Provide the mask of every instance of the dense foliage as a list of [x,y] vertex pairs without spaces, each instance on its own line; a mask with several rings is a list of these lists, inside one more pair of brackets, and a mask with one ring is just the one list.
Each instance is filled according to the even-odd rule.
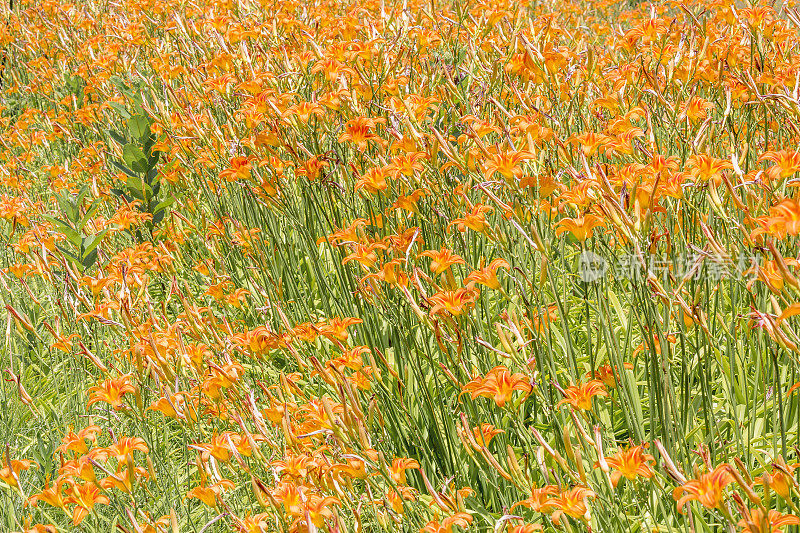
[[29,532],[328,531],[678,532],[731,531],[769,533],[798,527],[800,444],[800,195],[800,13],[793,6],[706,1],[658,3],[575,0],[544,2],[486,1],[102,0],[22,0],[5,9],[0,30],[0,289],[6,318],[0,357],[0,530]]

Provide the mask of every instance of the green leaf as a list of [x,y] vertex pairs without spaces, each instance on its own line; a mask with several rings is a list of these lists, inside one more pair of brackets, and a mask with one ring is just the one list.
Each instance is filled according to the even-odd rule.
[[98,210],[100,207],[100,201],[96,199],[89,208],[84,215],[81,220],[76,229],[82,230],[85,226]]
[[137,115],[130,118],[127,123],[129,133],[133,138],[142,142],[146,140],[146,138],[150,136],[150,121],[148,117],[144,115]]
[[131,115],[130,114],[124,106],[116,102],[110,102],[109,105],[117,111],[124,119],[128,119]]
[[98,253],[98,249],[94,248],[91,252],[83,256],[83,258],[81,262],[84,269],[89,268],[94,265],[97,259]]
[[143,151],[136,145],[129,143],[123,149],[123,160],[134,172],[146,172],[148,168],[147,165],[147,158]]
[[150,155],[148,162],[148,165],[149,169],[154,169],[154,168],[158,162],[160,156],[160,152],[156,151]]
[[57,248],[72,262],[78,264],[82,264],[81,260],[73,253],[68,250],[64,247],[60,245],[57,245]]
[[113,130],[108,130],[109,135],[115,142],[121,146],[124,146],[127,142],[127,141],[123,135]]
[[61,210],[69,221],[74,224],[78,222],[78,216],[77,209],[75,205],[71,200],[60,195],[56,195],[57,201]]
[[84,238],[82,244],[83,255],[85,256],[97,248],[108,231],[108,229],[106,229],[95,235],[89,236]]
[[175,202],[175,198],[173,197],[169,197],[162,201],[153,209],[153,213],[157,213],[165,209],[170,206]]
[[130,169],[123,165],[119,162],[115,160],[112,160],[111,162],[113,166],[120,170],[127,175],[131,177],[135,178],[137,177],[133,170]]
[[57,218],[47,215],[42,215],[42,218],[51,222],[59,232],[65,235],[70,243],[77,247],[81,242],[80,234],[68,223]]

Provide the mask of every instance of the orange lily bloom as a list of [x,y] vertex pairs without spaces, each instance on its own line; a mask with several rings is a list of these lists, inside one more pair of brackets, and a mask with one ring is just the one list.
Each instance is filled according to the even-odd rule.
[[554,496],[559,494],[558,487],[555,485],[547,485],[543,487],[532,489],[531,497],[516,503],[512,506],[511,511],[516,507],[520,505],[527,507],[533,510],[533,511],[548,514],[554,509]]
[[[593,375],[590,371],[585,377],[592,379],[598,379],[604,383],[607,387],[612,389],[617,387],[617,383],[615,375],[615,370],[607,363],[596,368]],[[623,367],[627,369],[633,369],[633,365],[630,363],[624,363]],[[619,374],[619,369],[616,369],[616,374]]]
[[505,432],[503,429],[499,429],[488,423],[485,423],[480,426],[472,427],[472,432],[476,442],[482,446],[488,446],[492,439],[497,435]]
[[99,402],[107,402],[115,409],[119,409],[124,406],[122,399],[126,393],[135,393],[137,389],[131,384],[129,375],[124,375],[115,379],[109,379],[96,386],[89,388],[90,398],[87,403],[87,407]]
[[486,214],[495,210],[490,206],[477,204],[464,217],[455,219],[447,225],[448,232],[454,224],[460,232],[465,232],[467,228],[482,234],[488,234],[491,228],[486,221]]
[[766,220],[773,220],[778,223],[783,234],[795,236],[800,234],[800,203],[796,200],[786,198],[777,205],[770,208],[770,217]]
[[595,493],[586,487],[580,486],[576,486],[565,492],[560,493],[557,497],[552,500],[552,505],[556,510],[552,517],[554,521],[558,521],[561,512],[574,518],[581,519],[587,519],[588,511],[587,500],[595,497]]
[[761,509],[754,508],[749,511],[745,510],[744,517],[738,523],[739,527],[742,527],[741,533],[780,533],[786,525],[796,525],[800,524],[800,518],[791,514],[783,514],[778,511],[770,509],[766,515]]
[[220,178],[222,178],[229,182],[249,179],[251,175],[251,163],[249,158],[244,156],[240,156],[230,159],[229,166],[228,168],[220,172]]
[[139,451],[146,454],[150,452],[147,445],[143,439],[138,437],[119,437],[117,442],[108,448],[109,453],[118,459],[118,461],[125,461],[128,457],[132,455],[134,451]]
[[593,236],[593,228],[601,226],[605,226],[605,222],[601,218],[591,214],[574,218],[566,218],[559,221],[555,228],[556,235],[560,235],[568,230],[570,232],[582,243]]
[[364,281],[375,278],[385,282],[386,283],[391,286],[407,286],[409,279],[408,275],[400,268],[404,261],[401,259],[395,259],[385,263],[379,272],[370,274],[361,279]]
[[509,263],[503,259],[495,259],[487,266],[471,273],[464,280],[466,284],[473,283],[478,283],[495,290],[500,289],[500,283],[497,277],[497,270],[500,268],[510,268]]
[[684,110],[687,118],[693,123],[707,119],[708,111],[714,108],[714,104],[704,99],[695,96],[685,105]]
[[198,499],[210,507],[215,508],[218,506],[218,499],[222,493],[223,493],[234,488],[235,486],[232,482],[226,479],[223,479],[218,482],[208,486],[204,486],[196,487],[187,493],[187,498],[194,498]]
[[103,461],[107,459],[109,454],[106,449],[96,448],[91,450],[85,455],[80,456],[75,459],[64,462],[58,471],[60,476],[72,478],[78,478],[86,481],[93,482],[97,481],[94,469],[94,461]]
[[540,531],[544,528],[539,524],[524,524],[522,525],[510,526],[507,533],[533,533],[537,531]]
[[402,458],[395,458],[390,468],[390,474],[395,483],[402,485],[406,483],[406,475],[405,471],[409,469],[419,469],[420,467],[419,463],[414,459]]
[[489,161],[485,164],[484,175],[485,179],[489,181],[496,172],[508,179],[513,178],[522,179],[523,171],[520,165],[523,161],[535,158],[533,153],[523,150],[515,152],[508,152],[497,154],[490,154]]
[[347,342],[348,334],[347,328],[352,325],[360,324],[363,322],[360,318],[348,317],[343,318],[335,317],[328,320],[327,323],[320,323],[316,325],[321,335],[322,335],[329,339],[334,340],[334,339],[343,342]]
[[608,138],[604,135],[593,132],[586,132],[581,134],[575,135],[570,139],[574,144],[578,144],[581,148],[581,150],[586,157],[590,157],[596,154],[601,147],[607,142]]
[[707,508],[712,509],[719,507],[722,503],[723,499],[723,491],[726,485],[735,480],[730,472],[730,465],[726,464],[722,464],[709,473],[702,474],[698,479],[688,481],[682,485],[674,489],[673,493],[673,497],[677,502],[677,507],[679,512],[683,513],[683,508],[688,501],[697,500]]
[[410,215],[419,213],[419,209],[417,205],[419,201],[424,195],[424,191],[421,189],[417,189],[410,194],[398,196],[394,203],[392,204],[391,209],[396,210],[404,210]]
[[477,296],[477,292],[469,287],[463,287],[453,291],[445,291],[432,295],[429,299],[431,306],[429,313],[431,315],[441,314],[444,311],[454,316],[459,316],[473,307]]
[[431,521],[424,526],[420,531],[420,533],[453,533],[453,527],[457,526],[461,528],[468,528],[472,521],[472,516],[466,513],[461,512],[446,518],[440,522],[436,520]]
[[565,390],[565,399],[561,400],[558,405],[569,403],[573,409],[590,410],[592,407],[592,399],[596,396],[608,396],[608,393],[603,382],[594,379],[585,383],[581,383],[571,386]]
[[114,475],[110,475],[99,481],[101,487],[106,490],[114,488],[122,492],[129,494],[133,493],[134,483],[138,480],[145,480],[150,476],[146,469],[139,467],[134,467],[131,474],[126,466],[117,471]]
[[364,172],[364,174],[359,177],[355,184],[355,190],[362,189],[362,188],[372,194],[376,194],[387,189],[388,185],[386,179],[389,175],[389,171],[388,167],[373,167]]
[[340,504],[340,501],[336,498],[330,496],[324,497],[314,494],[309,497],[306,503],[306,512],[312,523],[318,528],[322,528],[325,520],[333,518],[334,512],[329,506]]
[[494,399],[495,403],[502,408],[507,402],[511,400],[513,392],[517,390],[524,392],[526,396],[532,391],[532,386],[529,377],[521,373],[511,373],[505,366],[497,366],[487,373],[486,377],[477,376],[468,383],[462,389],[464,393],[469,393],[472,399],[482,396]]
[[718,185],[721,183],[721,176],[723,171],[732,168],[731,162],[713,157],[707,154],[698,154],[690,157],[687,162],[687,167],[691,175],[695,178],[703,182],[710,181]]
[[101,431],[100,427],[95,425],[91,425],[87,427],[79,430],[77,434],[72,430],[62,439],[62,444],[55,450],[64,453],[69,451],[73,451],[80,455],[85,454],[89,451],[86,441],[96,442],[97,436]]
[[778,151],[769,151],[764,153],[759,159],[759,161],[769,161],[775,163],[768,168],[766,174],[770,182],[777,182],[787,178],[800,171],[800,152],[793,150],[782,150]]
[[2,465],[0,465],[0,480],[13,487],[19,487],[19,476],[20,472],[29,470],[32,467],[36,466],[35,462],[28,460],[11,460],[6,456]]
[[418,255],[431,258],[431,262],[430,267],[431,271],[438,275],[444,272],[453,265],[458,264],[464,265],[465,261],[457,254],[453,254],[450,250],[443,247],[438,251],[429,250],[421,253]]
[[[796,463],[789,465],[785,464],[782,458],[778,458],[780,459],[773,464],[771,473],[767,474],[770,488],[784,499],[789,500],[792,490],[796,485],[794,474],[795,470],[800,467],[800,463]],[[756,480],[756,484],[763,482],[760,480]]]
[[642,444],[625,450],[621,450],[606,459],[609,466],[614,470],[610,475],[612,484],[616,487],[623,475],[627,480],[633,480],[640,476],[649,479],[653,477],[654,473],[650,463],[654,463],[654,457],[645,453]]
[[345,127],[346,131],[337,139],[341,143],[347,141],[351,142],[357,146],[358,150],[362,152],[366,150],[369,141],[379,142],[380,138],[371,131],[378,124],[386,121],[382,118],[357,117],[348,121]]
[[79,525],[93,509],[95,505],[102,504],[107,506],[110,502],[109,498],[102,493],[100,487],[92,482],[88,482],[81,485],[72,483],[68,491],[69,495],[66,502],[75,504],[72,514],[72,521],[74,526]]

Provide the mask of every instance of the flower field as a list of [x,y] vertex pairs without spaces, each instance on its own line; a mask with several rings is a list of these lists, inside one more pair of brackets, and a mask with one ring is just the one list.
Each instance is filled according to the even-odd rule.
[[17,532],[484,532],[773,533],[800,529],[800,183],[800,10],[789,3],[592,1],[296,0],[42,0],[17,0],[0,8],[0,316],[0,531]]

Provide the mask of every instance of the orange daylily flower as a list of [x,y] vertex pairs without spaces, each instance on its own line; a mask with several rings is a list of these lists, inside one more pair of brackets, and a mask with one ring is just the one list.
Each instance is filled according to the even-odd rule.
[[106,490],[116,489],[127,494],[131,494],[137,481],[145,480],[150,476],[146,469],[139,467],[135,467],[129,473],[129,468],[122,466],[115,474],[107,476],[99,481],[100,486]]
[[201,501],[206,505],[215,509],[219,504],[218,498],[224,493],[235,488],[234,483],[226,479],[220,480],[220,481],[207,486],[202,486],[196,487],[187,493],[186,497],[199,499]]
[[390,173],[388,167],[373,167],[364,172],[358,179],[355,184],[355,190],[363,189],[372,194],[376,194],[389,188],[386,180]]
[[20,472],[29,470],[31,468],[37,466],[36,463],[30,460],[12,460],[6,455],[2,464],[0,464],[0,480],[13,487],[19,487],[19,476]]
[[583,153],[587,158],[596,154],[603,145],[607,142],[608,138],[604,135],[593,132],[587,132],[572,136],[570,140],[571,142],[580,146]]
[[[654,473],[651,465],[655,460],[653,456],[645,453],[642,445],[638,445],[624,450],[620,450],[612,456],[606,458],[607,464],[614,470],[610,475],[612,484],[616,487],[623,476],[627,479],[632,481],[639,477],[643,477],[649,479],[653,477]],[[594,465],[597,467],[598,463]]]
[[341,134],[338,140],[340,143],[348,141],[356,145],[360,152],[365,151],[370,141],[377,142],[381,141],[380,137],[372,133],[372,129],[378,124],[384,123],[386,119],[380,118],[357,117],[348,121],[345,126],[345,132]]
[[531,492],[531,497],[516,503],[511,508],[511,512],[516,507],[520,505],[527,507],[536,512],[540,512],[548,515],[555,507],[554,502],[555,496],[559,494],[558,486],[554,485],[547,485],[540,488],[533,488]]
[[419,209],[417,205],[420,200],[425,194],[422,189],[417,189],[410,194],[398,196],[390,208],[396,210],[403,210],[411,214],[419,214]]
[[405,262],[401,259],[395,259],[385,263],[379,272],[370,274],[361,279],[365,281],[369,279],[379,279],[391,286],[407,286],[409,281],[409,276],[401,269],[401,265]]
[[465,232],[467,228],[482,234],[489,234],[491,228],[486,221],[486,213],[490,213],[495,209],[490,206],[477,204],[463,217],[455,219],[447,225],[447,232],[454,224],[460,232]]
[[395,458],[390,468],[390,474],[395,483],[402,485],[402,484],[406,484],[406,475],[405,471],[409,469],[419,469],[420,467],[419,463],[414,459],[402,458]]
[[724,496],[723,491],[726,485],[735,480],[730,472],[730,465],[726,464],[721,464],[711,472],[702,474],[698,479],[688,481],[682,485],[674,489],[673,493],[673,497],[677,502],[677,507],[679,512],[683,513],[683,508],[685,504],[693,500],[697,500],[705,507],[711,509],[717,508],[722,504]]
[[473,519],[472,516],[466,513],[461,512],[446,518],[440,522],[437,520],[433,520],[427,523],[420,531],[420,533],[453,533],[455,525],[461,528],[467,528],[471,524]]
[[565,395],[565,399],[561,400],[558,405],[569,403],[573,409],[590,410],[592,407],[592,399],[596,396],[608,396],[608,392],[603,382],[594,379],[584,383],[580,383],[569,387],[564,391]]
[[[800,467],[800,463],[786,464],[781,457],[773,463],[771,472],[763,474],[765,478],[768,479],[770,488],[784,499],[789,500],[791,495],[792,489],[797,486],[795,479],[795,470]],[[758,484],[763,483],[763,479],[759,479],[754,483]]]
[[487,180],[491,179],[494,174],[498,173],[507,179],[515,178],[517,180],[521,179],[523,172],[521,165],[523,161],[535,158],[534,154],[528,151],[523,150],[515,152],[511,151],[497,154],[490,154],[489,158],[484,167],[484,178]]
[[467,287],[463,287],[452,291],[444,291],[433,295],[428,299],[431,306],[429,312],[430,316],[446,312],[454,316],[459,316],[474,307],[477,296],[477,291]]
[[100,427],[95,425],[91,425],[87,427],[79,430],[77,434],[72,430],[63,438],[61,445],[55,450],[64,453],[71,451],[75,452],[80,455],[85,454],[90,450],[85,441],[96,442],[97,436],[101,431]]
[[758,235],[764,233],[768,233],[776,236],[781,239],[788,235],[795,236],[800,234],[800,202],[790,198],[786,198],[776,205],[769,208],[769,216],[757,219],[759,227],[750,234],[754,238]]
[[90,394],[90,398],[87,403],[87,407],[99,402],[105,402],[111,405],[115,409],[119,409],[124,406],[122,399],[126,394],[133,393],[137,391],[136,387],[132,384],[130,375],[124,375],[118,378],[109,379],[88,390]]
[[102,493],[100,487],[92,482],[87,482],[83,484],[71,483],[68,492],[67,503],[75,504],[72,514],[72,522],[74,526],[80,525],[85,518],[91,513],[95,506],[99,504],[106,505],[110,504],[109,498]]
[[331,506],[341,504],[337,498],[329,496],[324,497],[316,494],[312,494],[305,503],[307,515],[312,523],[318,528],[322,528],[326,520],[330,519],[334,516],[334,512]]
[[505,366],[497,366],[487,373],[485,377],[478,376],[474,378],[462,388],[463,393],[470,393],[472,400],[480,396],[492,398],[498,406],[502,408],[512,397],[514,391],[521,391],[527,396],[532,391],[531,378],[521,373],[511,373]]
[[444,272],[453,265],[458,264],[465,265],[466,263],[459,255],[455,254],[450,250],[443,247],[438,251],[428,250],[418,254],[422,257],[427,257],[431,258],[430,270],[435,274],[438,275]]
[[600,217],[590,214],[573,218],[566,218],[561,220],[556,224],[555,229],[556,235],[560,235],[567,231],[571,232],[581,243],[592,237],[594,228],[602,226],[605,226],[605,222]]
[[360,318],[348,317],[343,318],[337,317],[333,317],[326,322],[318,323],[316,326],[320,334],[331,340],[337,340],[341,342],[346,342],[348,338],[348,333],[347,328],[353,325],[361,324],[363,322]]
[[33,506],[37,506],[40,501],[61,509],[66,511],[67,500],[63,492],[63,487],[67,485],[66,481],[60,477],[58,477],[53,485],[49,485],[49,477],[43,490],[33,495],[28,499],[28,503]]
[[800,152],[793,150],[780,150],[778,151],[769,151],[764,153],[759,159],[759,161],[769,161],[775,164],[767,169],[766,174],[770,182],[778,182],[787,178],[800,171]]
[[[617,387],[617,380],[615,376],[619,374],[620,370],[612,368],[613,367],[607,363],[596,368],[593,375],[590,371],[585,377],[592,379],[598,379],[604,383],[609,388],[613,389]],[[633,365],[630,363],[624,363],[623,367],[627,369],[634,369]]]
[[596,497],[594,492],[586,487],[582,486],[576,486],[569,490],[561,493],[552,500],[552,506],[557,510],[552,514],[552,519],[557,522],[561,512],[574,518],[581,519],[587,519],[588,511],[587,501]]
[[686,103],[683,110],[687,118],[693,123],[705,120],[708,115],[708,111],[712,110],[715,107],[713,103],[699,97],[694,96],[688,103]]
[[778,511],[771,509],[765,514],[761,509],[753,508],[749,510],[745,510],[742,520],[738,521],[738,526],[742,528],[741,533],[780,533],[786,525],[800,525],[800,518],[791,514],[783,514]]
[[524,525],[509,526],[508,533],[534,533],[543,530],[543,527],[539,524],[522,524]]
[[475,440],[480,446],[488,446],[495,436],[502,433],[505,433],[505,431],[497,428],[490,424],[486,423],[472,428],[472,433]]
[[244,156],[239,156],[230,159],[228,168],[220,172],[220,178],[221,178],[229,182],[240,180],[246,180],[250,178],[252,165],[250,159]]
[[139,451],[145,454],[149,453],[149,449],[146,443],[142,438],[136,437],[119,437],[116,443],[107,448],[108,452],[120,462],[127,460],[128,457],[132,455],[134,451]]
[[500,283],[497,277],[497,270],[500,268],[510,268],[509,263],[503,259],[495,259],[487,266],[472,272],[464,280],[465,284],[469,285],[469,283],[478,283],[495,290],[500,289]]
[[730,161],[718,159],[707,154],[691,155],[687,161],[687,168],[692,176],[696,179],[702,182],[710,181],[717,185],[722,182],[721,175],[724,170],[734,168]]

